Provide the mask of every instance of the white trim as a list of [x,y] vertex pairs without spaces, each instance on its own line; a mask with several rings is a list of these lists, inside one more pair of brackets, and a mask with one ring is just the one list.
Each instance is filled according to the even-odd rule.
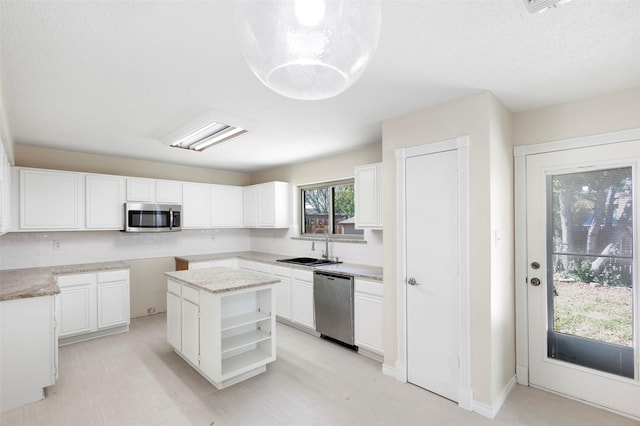
[[494,419],[497,414],[500,410],[506,401],[509,395],[515,387],[516,383],[516,378],[514,375],[509,381],[498,398],[494,403],[490,404],[486,404],[475,401],[473,403],[473,411],[487,418]]
[[615,132],[576,138],[567,139],[544,143],[531,145],[519,145],[514,148],[514,156],[528,155],[583,148],[593,146],[610,144],[636,140],[640,139],[640,129],[632,129]]
[[396,368],[383,363],[382,366],[382,374],[396,378]]
[[406,307],[406,218],[404,206],[406,205],[406,170],[405,166],[407,158],[447,151],[456,150],[458,157],[458,197],[459,213],[458,217],[459,253],[459,286],[458,290],[459,300],[459,358],[460,362],[458,390],[458,404],[462,409],[473,410],[473,390],[471,384],[470,337],[469,260],[469,154],[470,140],[469,136],[462,136],[454,139],[408,148],[402,148],[395,151],[396,159],[396,178],[397,202],[396,206],[397,220],[397,255],[396,259],[397,271],[396,279],[397,297],[397,358],[395,370],[396,378],[402,382],[407,382],[407,349],[406,332],[407,328]]
[[[524,369],[527,373],[524,377],[521,372],[517,375],[519,384],[528,385],[528,370],[529,365],[528,350],[528,317],[527,306],[528,302],[527,293],[528,289],[527,274],[526,215],[526,156],[517,154],[514,165],[515,171],[514,181],[515,187],[515,220],[514,224],[515,238],[515,293],[516,313],[515,317],[516,323],[516,358],[517,372]],[[526,377],[526,382],[521,381]]]

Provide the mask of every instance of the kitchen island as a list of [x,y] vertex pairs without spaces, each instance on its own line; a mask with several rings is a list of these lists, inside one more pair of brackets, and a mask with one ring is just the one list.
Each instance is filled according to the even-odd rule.
[[167,272],[167,340],[178,354],[217,388],[222,389],[266,371],[266,365],[276,359],[275,295],[274,288],[280,280],[265,274],[249,271],[220,267],[216,268]]

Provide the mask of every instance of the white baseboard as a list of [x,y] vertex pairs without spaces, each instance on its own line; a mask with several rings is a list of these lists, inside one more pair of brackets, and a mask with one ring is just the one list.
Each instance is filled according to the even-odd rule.
[[382,366],[382,374],[390,376],[396,378],[396,371],[395,367],[391,366],[388,365],[383,363]]
[[516,369],[516,378],[517,384],[522,384],[520,385],[528,386],[529,385],[528,374],[528,367],[524,366],[517,366]]
[[509,381],[498,398],[494,403],[490,405],[482,403],[475,401],[473,403],[473,411],[485,417],[492,419],[496,416],[506,401],[506,400],[516,384],[516,376],[514,375]]
[[473,411],[473,391],[470,387],[458,386],[458,405],[459,407],[469,411]]

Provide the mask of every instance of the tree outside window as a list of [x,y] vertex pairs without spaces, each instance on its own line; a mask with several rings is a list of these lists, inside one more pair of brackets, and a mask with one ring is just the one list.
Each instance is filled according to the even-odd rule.
[[302,206],[303,234],[321,234],[359,236],[363,234],[363,230],[355,229],[354,214],[355,216],[354,187],[353,180],[322,184],[302,188],[301,194]]

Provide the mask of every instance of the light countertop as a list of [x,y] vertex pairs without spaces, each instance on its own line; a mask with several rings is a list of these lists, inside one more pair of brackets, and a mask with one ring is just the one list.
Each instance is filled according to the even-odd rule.
[[56,276],[60,275],[86,273],[120,269],[129,269],[128,264],[121,262],[103,262],[101,263],[95,263],[57,266],[36,268],[30,268],[7,270],[0,270],[0,301],[10,300],[31,297],[45,296],[57,294],[60,292],[56,282]]
[[295,257],[296,256],[248,251],[243,252],[233,252],[186,256],[177,256],[176,259],[188,262],[199,262],[237,257],[246,260],[272,264],[285,267],[314,271],[323,271],[352,276],[358,278],[379,281],[383,281],[383,268],[375,266],[347,263],[343,263],[315,266],[314,267],[308,266],[277,262],[278,259],[283,259]]
[[266,274],[250,271],[220,267],[213,268],[177,271],[164,273],[167,277],[187,285],[213,293],[227,292],[241,289],[279,283],[281,281]]

